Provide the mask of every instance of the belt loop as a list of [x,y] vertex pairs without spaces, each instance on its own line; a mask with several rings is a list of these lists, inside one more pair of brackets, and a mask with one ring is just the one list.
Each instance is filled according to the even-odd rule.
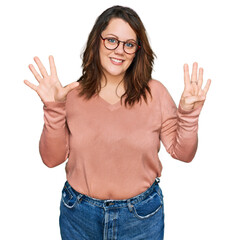
[[79,194],[77,197],[77,201],[80,202],[78,201],[82,201],[83,194]]
[[127,205],[128,207],[130,212],[132,212],[133,206],[130,202],[130,199],[127,200]]

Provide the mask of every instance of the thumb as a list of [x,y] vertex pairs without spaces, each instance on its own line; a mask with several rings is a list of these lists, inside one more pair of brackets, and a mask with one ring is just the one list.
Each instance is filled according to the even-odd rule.
[[205,100],[205,96],[201,95],[199,96],[193,96],[185,98],[185,103],[188,104],[193,104],[197,102],[200,102]]
[[72,90],[77,87],[79,86],[79,82],[75,82],[71,83],[68,85],[64,87],[64,88],[66,95]]

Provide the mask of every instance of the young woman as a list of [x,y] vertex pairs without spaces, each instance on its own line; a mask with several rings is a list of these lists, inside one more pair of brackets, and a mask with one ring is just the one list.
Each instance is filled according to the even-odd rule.
[[198,69],[197,63],[193,64],[192,74],[190,79],[188,65],[184,64],[184,80],[185,86],[178,109],[165,87],[158,81],[151,78],[154,54],[149,44],[143,24],[135,11],[127,7],[115,6],[103,12],[98,18],[88,38],[87,45],[83,55],[83,74],[78,81],[62,87],[57,75],[53,57],[49,56],[51,74],[49,75],[38,57],[33,58],[40,70],[41,76],[30,63],[29,68],[39,83],[38,87],[25,79],[25,84],[36,91],[44,104],[44,126],[40,140],[40,152],[43,162],[49,167],[55,167],[68,159],[66,166],[67,180],[62,191],[62,195],[60,211],[60,225],[62,240],[81,239],[117,239],[124,240],[135,239],[162,240],[164,233],[164,210],[163,195],[159,184],[162,168],[158,155],[161,141],[172,157],[185,162],[191,162],[197,150],[197,142],[198,118],[210,85],[210,79],[202,90],[203,76],[203,68]]

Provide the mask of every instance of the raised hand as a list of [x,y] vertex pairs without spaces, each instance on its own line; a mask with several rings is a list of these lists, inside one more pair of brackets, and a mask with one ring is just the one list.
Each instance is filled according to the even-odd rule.
[[35,85],[28,81],[29,80],[24,80],[24,83],[32,89],[37,92],[37,93],[43,102],[64,102],[66,99],[67,94],[73,89],[79,85],[79,83],[78,82],[74,82],[64,87],[63,88],[58,78],[55,65],[53,56],[49,55],[50,70],[50,74],[49,76],[45,68],[38,57],[34,57],[34,61],[35,61],[38,67],[41,74],[41,75],[37,72],[32,64],[29,65],[29,68],[38,82],[40,84],[37,86]]
[[203,68],[199,68],[199,76],[197,76],[198,63],[197,65],[196,61],[193,65],[192,73],[191,76],[191,80],[190,77],[189,72],[189,68],[187,64],[184,65],[184,90],[182,96],[181,95],[180,105],[183,110],[192,110],[202,106],[204,103],[208,91],[211,83],[211,79],[208,79],[206,84],[204,88],[202,90],[203,78]]

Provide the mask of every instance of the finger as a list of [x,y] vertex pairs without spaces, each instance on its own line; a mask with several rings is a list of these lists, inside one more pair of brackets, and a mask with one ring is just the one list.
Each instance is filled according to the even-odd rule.
[[54,58],[51,54],[49,57],[50,69],[51,75],[57,75],[56,66],[55,65]]
[[188,64],[184,64],[184,81],[185,87],[190,85],[190,80],[189,69]]
[[198,87],[200,90],[203,82],[203,68],[199,68],[199,72],[198,83]]
[[34,57],[34,61],[35,61],[43,77],[49,76],[48,75],[48,74],[45,68],[38,57]]
[[198,66],[197,62],[194,62],[193,65],[191,77],[191,83],[196,84],[197,84],[197,70]]
[[39,82],[43,79],[42,78],[36,70],[32,64],[31,64],[28,66],[31,71],[38,82]]
[[211,83],[211,79],[208,79],[206,84],[203,90],[203,91],[205,94],[206,95],[210,87]]
[[35,91],[36,91],[37,87],[37,86],[31,83],[27,80],[24,80],[24,83],[28,86]]

